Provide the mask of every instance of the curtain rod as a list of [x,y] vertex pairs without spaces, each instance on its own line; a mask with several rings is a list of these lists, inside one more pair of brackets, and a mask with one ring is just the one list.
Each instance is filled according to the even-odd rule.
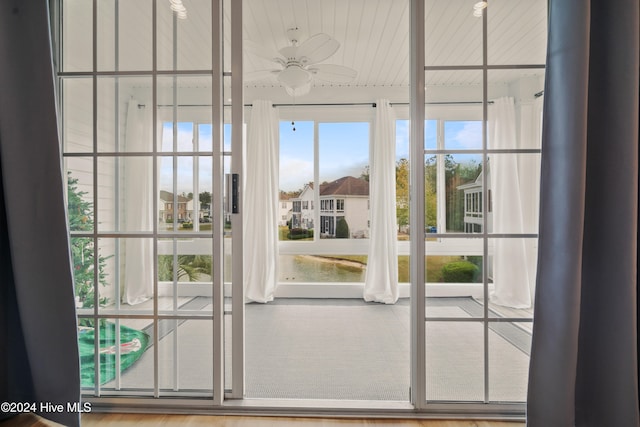
[[[289,104],[280,103],[271,105],[274,107],[300,107],[341,106],[370,106],[376,109],[377,105],[376,103],[303,103]],[[482,104],[482,101],[464,101],[450,102],[445,101],[441,102],[426,102],[425,105],[467,105],[474,104],[478,105]],[[211,104],[179,104],[175,107],[211,107]],[[411,104],[407,103],[402,103],[398,102],[396,103],[390,103],[389,105],[407,106]],[[160,108],[169,108],[175,106],[172,104],[166,104],[157,106]],[[254,104],[244,104],[243,107],[252,107]],[[140,108],[146,107],[146,104],[138,104],[139,109]],[[223,107],[230,107],[230,104],[224,104]],[[494,101],[488,101],[489,105]]]
[[[274,107],[297,107],[344,106],[370,106],[374,108],[377,106],[375,102],[363,103],[294,103],[288,104],[280,103],[271,105]],[[425,105],[481,105],[483,101],[441,101],[439,102],[425,102]],[[177,104],[176,107],[211,107],[211,104]],[[406,106],[410,105],[409,103],[395,102],[391,102],[389,106]],[[157,105],[161,108],[165,108],[174,107],[174,104]],[[544,90],[534,94],[534,97],[538,98],[544,94]],[[252,107],[254,104],[244,104],[243,107]],[[146,104],[138,104],[139,109],[140,108],[146,107]],[[224,104],[223,107],[230,107],[230,104]],[[494,101],[490,100],[487,104],[493,104]]]

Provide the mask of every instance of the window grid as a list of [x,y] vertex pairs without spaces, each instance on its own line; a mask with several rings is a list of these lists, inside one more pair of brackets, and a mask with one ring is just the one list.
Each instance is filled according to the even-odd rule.
[[[153,84],[154,124],[157,116],[157,77],[163,75],[173,76],[199,74],[211,74],[211,70],[181,71],[160,71],[156,69],[157,58],[155,48],[153,54],[153,69],[150,74],[142,71],[124,72],[116,71],[97,71],[97,47],[95,29],[93,35],[93,71],[85,72],[58,72],[61,81],[77,77],[91,77],[93,82],[93,148],[91,152],[63,152],[63,158],[87,157],[91,158],[94,175],[93,184],[94,228],[92,233],[71,232],[72,237],[89,237],[93,239],[94,248],[98,248],[99,238],[116,238],[153,237],[154,243],[154,294],[157,294],[158,283],[157,278],[157,239],[168,237],[176,239],[186,235],[182,233],[159,233],[157,221],[154,221],[152,233],[122,232],[99,232],[97,225],[100,219],[99,185],[95,171],[99,169],[99,159],[112,157],[117,160],[129,157],[146,157],[152,159],[154,177],[157,176],[158,159],[166,154],[157,151],[157,136],[154,128],[152,152],[106,152],[99,151],[97,128],[97,76],[107,76],[117,78],[121,76],[142,75],[152,75]],[[486,148],[487,94],[487,71],[495,69],[545,68],[542,64],[487,66],[487,21],[485,13],[483,20],[483,65],[478,67],[424,67],[424,70],[447,70],[476,69],[483,71],[483,148],[479,150],[424,150],[424,154],[444,155],[449,154],[482,154],[483,170],[486,170],[489,155],[493,153],[510,154],[538,154],[542,150],[530,149],[498,150]],[[490,318],[488,312],[488,280],[487,276],[488,238],[537,238],[538,234],[491,234],[486,231],[487,212],[491,212],[491,190],[487,186],[485,176],[480,198],[488,201],[486,206],[479,201],[473,202],[481,206],[480,213],[484,212],[484,225],[482,229],[484,267],[483,272],[484,300],[485,313],[482,321],[485,327],[485,343],[484,347],[485,372],[488,372],[488,324],[506,322],[531,323],[532,318]],[[160,314],[157,301],[154,301],[153,316],[130,314],[109,314],[100,312],[96,291],[93,314],[80,314],[79,318],[94,320],[112,318],[118,322],[122,319],[146,319],[153,320],[155,333],[154,342],[154,396],[158,397],[160,393],[158,382],[158,328],[157,323],[163,319],[200,319],[200,316],[177,315],[173,316]],[[427,322],[438,322],[451,321],[455,322],[476,321],[457,318],[424,317]],[[196,157],[195,153],[174,151],[170,153],[174,158],[174,172],[175,162],[180,157]],[[435,233],[434,238],[461,239],[468,236]],[[156,41],[156,5],[154,1],[153,6],[153,36],[154,48]],[[99,284],[97,256],[94,262],[94,285]],[[488,375],[485,374],[485,403],[489,403]],[[96,1],[94,0],[93,17],[93,27],[96,28],[97,18]],[[95,395],[101,395],[101,387],[97,384],[94,390]],[[157,200],[154,200],[154,219],[158,213]],[[158,181],[153,179],[154,193],[158,192]],[[213,152],[198,152],[197,156],[213,155]],[[119,146],[117,133],[115,147]],[[212,234],[201,232],[198,236]],[[96,355],[99,346],[96,342]],[[119,88],[116,83],[116,95]],[[118,208],[114,213],[118,216]],[[99,377],[99,369],[95,370]],[[205,316],[208,320],[214,318]]]

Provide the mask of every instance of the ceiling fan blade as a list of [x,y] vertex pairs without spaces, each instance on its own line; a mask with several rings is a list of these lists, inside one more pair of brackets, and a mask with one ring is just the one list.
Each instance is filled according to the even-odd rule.
[[275,51],[250,40],[243,40],[243,48],[245,52],[267,60],[278,62],[281,61],[280,55]]
[[300,61],[304,64],[312,64],[323,61],[333,55],[337,51],[340,46],[340,43],[329,35],[322,33],[318,33],[308,39],[299,46],[297,54]]
[[265,69],[267,70],[260,70],[249,72],[243,73],[243,80],[247,82],[252,81],[262,80],[270,77],[275,75],[282,70],[275,69],[271,70]]
[[357,75],[357,71],[351,68],[334,64],[319,64],[306,68],[317,79],[337,83],[347,83],[352,81]]

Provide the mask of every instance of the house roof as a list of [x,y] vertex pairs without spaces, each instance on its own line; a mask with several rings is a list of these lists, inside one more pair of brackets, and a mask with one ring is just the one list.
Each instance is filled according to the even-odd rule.
[[[160,193],[160,199],[166,202],[172,202],[174,201],[174,197],[173,193],[167,191],[161,190]],[[178,203],[187,202],[191,200],[183,196],[179,195],[178,196]]]
[[483,172],[481,171],[475,180],[466,183],[458,186],[457,187],[458,190],[464,190],[471,189],[482,188]]
[[346,176],[338,179],[330,183],[320,185],[320,196],[340,195],[341,196],[369,196],[369,182],[363,179],[350,176]]

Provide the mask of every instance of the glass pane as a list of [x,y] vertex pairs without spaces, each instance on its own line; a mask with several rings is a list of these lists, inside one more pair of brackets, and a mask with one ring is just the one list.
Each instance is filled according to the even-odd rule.
[[95,290],[94,286],[95,256],[95,246],[91,237],[71,237],[70,240],[74,278],[74,291],[76,306],[80,314],[92,314],[94,310],[88,310],[84,311],[83,309],[90,309],[95,306]]
[[212,244],[209,238],[182,239],[159,239],[158,244],[158,284],[159,301],[163,302],[159,309],[160,314],[170,314],[175,311],[183,311],[196,312],[200,314],[211,314],[212,280],[213,269],[212,258]]
[[483,97],[482,72],[478,70],[466,70],[429,71],[425,72],[425,78],[426,118],[430,119],[454,117],[460,119],[482,120],[482,114],[481,104]]
[[428,401],[482,401],[484,397],[484,377],[483,326],[481,322],[426,322],[426,397]]
[[213,149],[213,143],[212,124],[197,124],[197,151],[206,152],[211,152]]
[[95,220],[95,213],[93,207],[93,158],[70,157],[66,157],[64,161],[67,174],[67,202],[69,227],[70,231],[90,232],[93,231]]
[[153,314],[153,300],[152,302],[154,277],[153,266],[153,240],[149,238],[99,238],[98,243],[98,256],[97,265],[99,278],[100,312],[104,314],[120,314],[124,312],[133,312],[137,314]]
[[98,163],[98,195],[100,219],[98,225],[99,231],[124,231],[137,232],[153,230],[153,210],[152,177],[153,169],[151,157],[101,157]]
[[[99,336],[99,374],[101,390],[106,391],[123,388],[141,390],[153,390],[153,352],[150,348],[152,344],[152,319],[139,319],[135,321],[128,319],[102,319],[98,321],[91,319],[79,319],[79,341],[81,380],[81,387],[93,389],[97,378],[95,367],[95,340]],[[148,327],[140,327],[139,323],[147,323]]]
[[518,322],[489,322],[489,400],[501,402],[525,402],[527,395],[530,349],[531,351],[531,333],[532,323]]
[[490,154],[488,162],[489,167],[488,184],[489,203],[487,207],[488,223],[488,233],[505,233],[528,234],[537,233],[538,227],[540,169],[540,154]]
[[[211,119],[211,76],[175,76],[173,77],[161,77],[157,78],[158,92],[157,98],[158,106],[157,117],[162,127],[158,139],[158,151],[193,151],[197,149],[194,145],[194,123],[209,123]],[[184,129],[179,125],[174,136],[174,131],[169,124],[191,123],[189,133],[183,134]]]
[[97,54],[98,70],[103,71],[140,71],[152,69],[152,0],[101,0],[98,4],[97,36],[98,56]]
[[252,398],[336,399],[406,401],[409,397],[409,305],[400,303],[395,305],[368,304],[360,299],[309,300],[297,301],[284,298],[267,304],[247,304],[246,309],[246,359],[247,375],[246,396]]
[[483,240],[479,239],[439,239],[427,242],[426,247],[427,256],[425,261],[426,287],[426,314],[428,318],[441,317],[484,317],[483,255]]
[[[509,97],[513,107],[510,115],[507,108],[497,109],[495,104],[489,104],[488,111],[488,117],[487,148],[492,149],[541,149],[542,115],[543,94],[545,74],[543,69],[506,69],[488,71],[489,91],[489,98],[495,100],[502,97]],[[504,122],[510,118],[516,122],[512,126],[496,128],[496,124]],[[504,129],[508,130],[497,133],[495,129]],[[515,132],[511,136],[507,131],[511,129]]]
[[160,319],[159,323],[161,334],[159,338],[159,385],[162,394],[170,394],[176,391],[187,391],[204,390],[212,394],[213,384],[213,366],[211,362],[213,358],[213,320]]
[[314,173],[314,121],[301,121],[295,122],[295,132],[290,121],[280,121],[280,153],[279,172],[280,189],[278,218],[279,240],[313,240],[315,212],[314,206],[315,200],[315,193],[313,185]]
[[438,120],[425,120],[425,125],[424,134],[425,142],[424,149],[437,149],[437,128]]
[[537,270],[537,260],[538,238],[494,238],[489,240],[488,276],[490,281],[490,317],[506,317],[533,318],[533,300]]
[[482,18],[474,16],[473,2],[462,0],[451,0],[447,1],[427,0],[425,4],[425,61],[427,66],[474,65],[482,64],[483,49],[482,42]]
[[62,5],[64,16],[62,20],[62,41],[63,45],[62,54],[63,63],[62,65],[64,72],[91,71],[93,68],[93,30],[92,26],[93,20],[93,2],[82,0],[63,0]]
[[157,37],[158,69],[163,70],[210,70],[212,66],[212,47],[211,4],[210,0],[176,0],[172,2],[162,2],[157,5]]
[[319,230],[321,238],[369,238],[369,123],[357,122],[350,123],[319,123],[319,134],[320,224]]
[[193,222],[199,223],[199,216],[206,214],[198,208],[198,199],[194,198],[194,191],[195,187],[210,188],[211,182],[206,173],[202,175],[206,181],[202,183],[194,181],[194,157],[175,156],[177,157],[160,157],[159,196],[159,217],[160,231],[196,231],[200,228]]
[[460,120],[448,120],[444,122],[444,148],[450,150],[474,149],[478,150],[482,149],[482,121]]
[[104,152],[118,152],[122,151],[135,152],[147,152],[152,150],[153,129],[152,120],[152,82],[150,77],[106,77],[98,79],[97,107],[98,111],[97,123],[98,137],[98,150]]
[[82,152],[93,152],[93,83],[92,79],[82,78],[66,78],[62,80],[62,100],[64,113],[62,116],[63,148],[65,153]]
[[482,231],[482,156],[478,154],[446,154],[437,156],[442,159],[444,167],[444,182],[438,181],[439,185],[445,192],[446,211],[445,209],[446,232],[452,233],[478,233]]
[[488,65],[501,64],[544,64],[546,56],[547,36],[547,1],[543,0],[521,1],[499,0],[492,0],[487,10],[488,28],[487,40],[488,48]]
[[[439,213],[438,208],[440,204],[438,194],[438,175],[439,177],[437,155],[425,155],[425,181],[424,185],[425,197],[425,239],[427,240],[432,239],[429,234],[438,232],[439,226],[443,223],[443,219]],[[440,229],[442,232],[442,225]]]

